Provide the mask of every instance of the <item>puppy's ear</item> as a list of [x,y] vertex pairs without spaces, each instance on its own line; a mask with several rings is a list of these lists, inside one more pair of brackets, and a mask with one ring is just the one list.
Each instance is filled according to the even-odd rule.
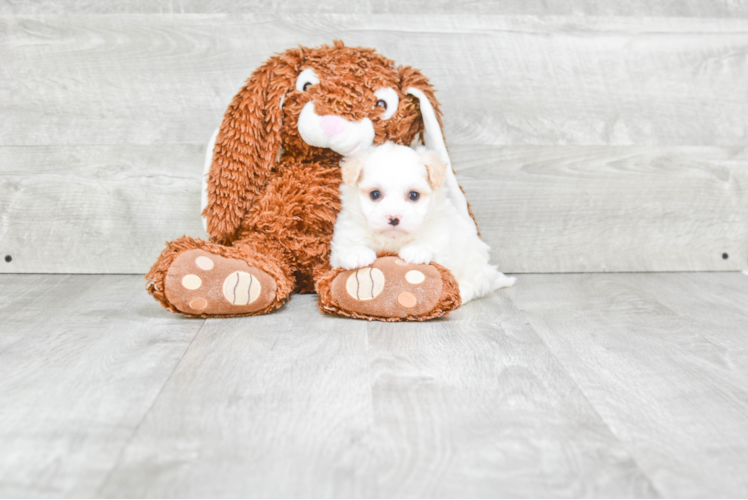
[[253,73],[244,86],[233,99],[224,116],[213,150],[213,157],[207,179],[207,204],[203,212],[211,240],[223,244],[228,244],[236,238],[236,232],[242,219],[266,184],[268,175],[275,163],[281,142],[282,101],[286,93],[292,91],[303,59],[302,48],[291,50],[271,58]]
[[441,161],[437,152],[428,150],[424,148],[419,148],[418,153],[421,161],[426,168],[429,183],[433,190],[442,186],[445,180],[447,169],[447,165]]
[[354,188],[363,174],[364,166],[366,158],[366,155],[362,154],[358,154],[350,157],[345,157],[340,163],[342,178],[345,184]]

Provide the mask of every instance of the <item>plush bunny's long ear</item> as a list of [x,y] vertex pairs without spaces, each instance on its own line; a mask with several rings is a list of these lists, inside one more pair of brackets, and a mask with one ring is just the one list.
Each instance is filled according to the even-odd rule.
[[444,185],[452,202],[458,209],[461,215],[474,224],[473,219],[470,214],[467,201],[464,194],[459,186],[453,170],[440,125],[435,109],[427,95],[420,89],[413,87],[409,87],[406,93],[412,95],[418,99],[424,125],[424,129],[422,134],[426,148],[435,152],[439,155],[439,159],[446,165],[446,173]]
[[207,202],[202,212],[208,233],[213,241],[227,245],[236,238],[236,233],[242,219],[267,181],[268,174],[274,166],[281,142],[282,102],[285,94],[293,89],[300,62],[300,53],[293,50],[272,58],[254,72],[240,91],[233,99],[225,114],[212,148],[212,159],[205,183]]

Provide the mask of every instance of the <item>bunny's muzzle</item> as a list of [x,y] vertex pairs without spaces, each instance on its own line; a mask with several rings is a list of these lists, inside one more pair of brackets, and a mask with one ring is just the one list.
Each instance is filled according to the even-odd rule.
[[365,118],[357,122],[352,122],[335,115],[320,116],[315,113],[313,102],[308,102],[303,108],[299,116],[297,128],[302,139],[311,146],[330,149],[344,156],[349,156],[372,145],[375,134],[373,124],[369,118]]

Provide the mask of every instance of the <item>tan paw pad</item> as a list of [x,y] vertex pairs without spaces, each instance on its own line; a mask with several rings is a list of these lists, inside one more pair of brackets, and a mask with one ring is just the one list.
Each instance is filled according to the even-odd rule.
[[202,280],[197,276],[192,274],[188,274],[183,277],[182,282],[182,286],[189,290],[195,290],[199,288],[202,284]]
[[417,303],[417,299],[412,293],[408,292],[401,292],[398,297],[398,301],[403,307],[410,308],[414,307]]
[[207,302],[204,298],[200,297],[196,297],[189,302],[189,307],[194,310],[198,311],[202,311],[203,310],[207,307],[208,303]]
[[200,256],[195,259],[195,263],[200,269],[205,270],[211,270],[214,266],[214,262],[208,257],[204,256]]
[[242,271],[235,271],[227,277],[223,284],[223,294],[227,301],[233,305],[247,305],[253,303],[260,295],[262,286],[259,281],[253,277],[250,273]]
[[418,284],[422,283],[425,279],[425,275],[421,272],[416,270],[412,270],[407,272],[405,276],[406,280],[407,281],[412,284]]
[[360,301],[371,300],[378,296],[384,288],[385,280],[383,273],[379,269],[371,268],[364,268],[356,271],[349,277],[346,283],[346,292],[353,298]]

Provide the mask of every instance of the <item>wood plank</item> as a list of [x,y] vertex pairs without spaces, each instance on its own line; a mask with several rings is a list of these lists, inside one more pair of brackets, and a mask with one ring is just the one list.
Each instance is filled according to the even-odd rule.
[[0,431],[0,497],[93,497],[104,481],[120,454],[202,324],[202,320],[188,321],[164,312],[143,290],[143,278],[138,276],[94,276],[0,275]]
[[655,274],[633,274],[630,286],[646,291],[660,303],[688,322],[705,339],[711,344],[710,359],[725,376],[737,380],[739,386],[748,387],[748,365],[742,361],[748,358],[748,342],[745,338],[748,322],[748,277],[742,273],[670,273],[665,275]]
[[310,14],[156,15],[149,14],[67,15],[55,16],[0,16],[2,93],[1,145],[143,144],[192,143],[207,141],[231,98],[254,68],[274,53],[299,44],[313,46],[341,38],[351,45],[373,46],[398,63],[420,67],[438,89],[445,114],[445,133],[452,145],[743,145],[748,134],[748,104],[743,91],[748,84],[744,54],[748,46],[748,20],[739,18],[705,18],[452,15]]
[[[716,296],[730,290],[739,294],[743,302],[748,300],[748,278],[738,273],[724,277],[717,275],[710,291],[700,286],[707,280],[698,275],[680,275],[675,278],[665,275],[548,275],[524,276],[520,285],[506,292],[578,385],[589,401],[661,494],[667,497],[742,497],[748,489],[748,388],[748,339],[744,336],[745,314]],[[698,301],[687,296],[694,291],[709,307],[699,308],[700,318],[683,311]],[[726,281],[730,286],[720,290]]]
[[[458,179],[465,188],[485,239],[493,248],[493,259],[506,272],[740,270],[748,263],[748,200],[748,156],[743,148],[576,147],[491,147],[463,146],[450,149]],[[204,145],[134,146],[96,146],[0,147],[0,161],[5,173],[0,179],[0,258],[11,254],[11,263],[0,261],[0,272],[146,273],[162,249],[164,241],[186,234],[204,238],[200,218],[200,181]]]
[[313,296],[295,296],[287,308],[267,317],[207,321],[100,494],[109,497],[155,496],[272,497],[547,496],[654,496],[658,495],[530,328],[508,300],[498,297],[472,304],[444,321],[396,325],[362,322],[319,314]]
[[744,194],[748,181],[748,157],[745,149],[630,147],[589,147],[519,148],[461,147],[453,149],[457,176],[472,206],[484,239],[493,248],[492,259],[508,272],[591,272],[743,270],[748,262],[748,200]]
[[182,356],[201,323],[168,314],[143,293],[137,276],[4,275],[0,283],[0,497],[85,496],[230,496],[429,497],[482,496],[740,497],[748,490],[748,418],[748,342],[744,327],[748,314],[748,277],[739,273],[628,274],[525,275],[517,286],[472,303],[444,319],[423,324],[379,324],[325,316],[317,311],[314,296],[298,296],[276,314],[255,318],[209,320]]
[[0,259],[7,255],[13,257],[11,262],[0,261],[2,272],[146,273],[164,247],[164,242],[186,234],[205,237],[200,218],[200,186],[205,145],[172,145],[159,148],[132,145],[104,146],[81,145],[68,147],[0,147],[0,163],[4,171],[0,179]]
[[114,2],[91,2],[87,0],[58,0],[51,2],[20,0],[4,0],[0,5],[0,14],[40,15],[81,13],[112,14],[137,13],[170,14],[204,13],[227,14],[255,14],[259,13],[290,14],[304,13],[309,14],[341,13],[374,14],[446,14],[535,15],[635,16],[639,17],[658,16],[683,17],[748,17],[748,4],[742,1],[728,0],[712,0],[705,2],[698,0],[632,0],[625,2],[606,0],[591,2],[587,0],[567,0],[563,2],[547,2],[539,0],[414,0],[407,2],[388,0],[334,0],[318,3],[301,0],[286,0],[282,2],[269,2],[265,0],[233,1],[201,0],[172,0],[168,2],[155,2],[147,0],[131,0]]
[[443,320],[416,325],[372,323],[369,328],[374,414],[373,442],[379,459],[372,474],[379,479],[378,496],[399,498],[422,497],[472,498],[575,497],[655,497],[659,495],[625,449],[613,436],[561,366],[504,292],[468,304]]
[[349,449],[365,436],[371,421],[371,389],[368,382],[366,322],[323,315],[317,309],[315,296],[295,296],[288,305],[273,314],[249,318],[208,320],[175,372],[99,496],[112,497],[182,497],[186,496],[237,497],[298,497],[359,496],[360,483],[373,480],[361,471]]

